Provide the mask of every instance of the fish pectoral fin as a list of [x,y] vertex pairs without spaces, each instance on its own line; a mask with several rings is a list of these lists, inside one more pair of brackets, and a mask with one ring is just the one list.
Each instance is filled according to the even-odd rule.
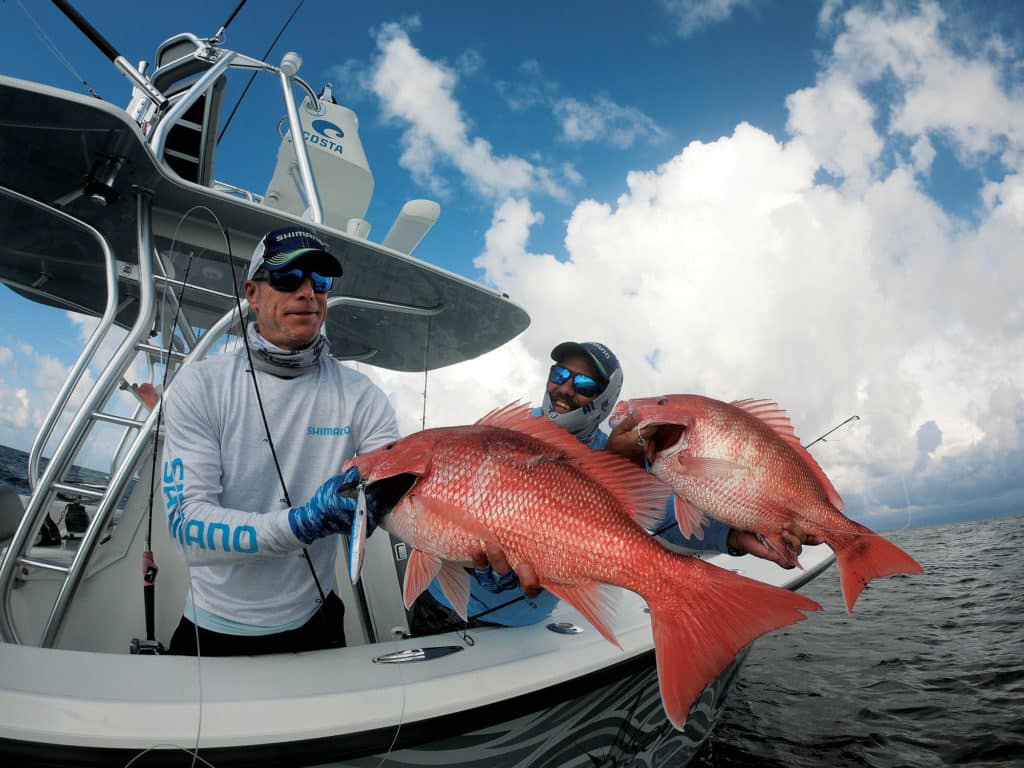
[[444,594],[453,608],[463,621],[468,621],[468,604],[470,596],[470,576],[463,567],[451,561],[443,561],[437,578]]
[[414,548],[409,558],[405,573],[403,591],[404,602],[406,609],[410,608],[415,600],[429,585],[442,569],[442,561],[439,557]]
[[486,543],[496,542],[497,538],[483,522],[467,510],[427,496],[417,495],[411,500],[417,509],[417,513],[421,515],[426,519],[443,523],[451,523],[476,538]]
[[746,473],[747,468],[734,462],[724,459],[709,458],[684,455],[679,455],[678,463],[684,474],[707,479],[720,479],[732,476],[741,476]]
[[610,642],[621,648],[610,627],[615,614],[620,596],[620,591],[612,586],[593,581],[571,583],[545,583],[544,587],[574,607]]
[[703,528],[709,524],[704,514],[691,505],[681,496],[677,494],[674,498],[674,506],[676,523],[684,537],[695,537],[699,540],[703,540]]

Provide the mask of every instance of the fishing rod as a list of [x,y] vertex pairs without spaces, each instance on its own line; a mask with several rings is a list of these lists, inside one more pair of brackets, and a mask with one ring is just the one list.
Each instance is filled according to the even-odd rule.
[[151,82],[140,72],[135,69],[118,51],[115,47],[94,28],[67,0],[52,0],[53,3],[123,74],[153,102],[159,110],[163,110],[169,103],[167,97],[153,86]]
[[818,442],[828,442],[824,439],[829,435],[836,431],[846,424],[855,420],[859,420],[859,415],[852,415],[842,422],[803,447],[808,448],[810,447]]

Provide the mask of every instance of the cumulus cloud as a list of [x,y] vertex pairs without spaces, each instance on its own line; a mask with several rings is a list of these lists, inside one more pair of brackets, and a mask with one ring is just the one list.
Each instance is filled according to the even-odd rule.
[[[841,30],[814,87],[797,91],[788,99],[790,136],[777,138],[746,122],[715,142],[693,142],[657,168],[631,172],[617,201],[583,200],[575,207],[566,225],[566,259],[530,249],[530,231],[543,220],[544,210],[523,194],[498,203],[477,264],[486,279],[532,310],[533,324],[521,338],[489,359],[488,402],[447,403],[446,419],[471,421],[494,403],[536,394],[552,343],[565,338],[606,340],[626,368],[625,396],[694,391],[727,400],[750,396],[773,397],[789,410],[798,434],[807,441],[855,413],[861,418],[812,449],[849,502],[850,514],[879,530],[902,525],[909,511],[938,521],[971,503],[985,509],[1020,509],[1021,415],[1019,382],[1024,381],[1024,311],[1018,289],[1024,278],[1024,185],[1014,160],[1019,128],[1006,120],[1019,98],[994,75],[1000,64],[987,53],[954,53],[932,4],[899,16],[888,3],[875,13],[857,7],[835,18]],[[965,221],[948,213],[926,188],[939,134],[961,162],[986,161],[991,175],[979,191],[977,220]],[[969,126],[926,109],[925,86],[940,69],[955,92],[979,82],[995,84]],[[459,368],[430,375],[438,389],[466,392]],[[871,93],[883,76],[897,102],[881,110]],[[511,379],[495,389],[495,375]]]
[[[34,440],[56,398],[70,376],[72,366],[61,361],[48,351],[43,352],[26,343],[17,343],[17,352],[0,346],[0,363],[10,361],[0,376],[0,444],[15,446],[27,450]],[[123,330],[115,328],[97,349],[92,363],[81,375],[78,385],[71,390],[67,409],[58,419],[44,450],[44,455],[50,456],[99,377],[101,361],[109,360],[125,336]],[[120,428],[110,424],[97,424],[76,460],[78,465],[104,470],[108,470],[113,449],[121,437]],[[66,312],[62,314],[74,329],[71,338],[54,339],[55,343],[66,344],[78,355],[98,323],[96,318]],[[128,416],[132,415],[137,404],[135,398],[123,391],[116,391],[111,401],[104,406],[105,412]],[[140,355],[126,375],[130,382],[148,381],[149,371]]]
[[3,436],[0,443],[15,445],[30,445],[36,430],[42,424],[50,404],[64,381],[66,369],[55,357],[38,351],[27,344],[18,343],[16,352],[6,347],[0,349],[0,359],[9,364],[0,376],[0,432]]
[[884,146],[883,140],[874,129],[875,108],[850,79],[843,74],[835,74],[821,80],[817,86],[795,92],[787,98],[788,118],[787,131],[800,137],[823,169],[851,184],[862,186],[874,175],[875,167]]
[[[923,136],[941,136],[953,146],[960,162],[977,165],[994,158],[1019,172],[1024,148],[1024,92],[1008,87],[1020,55],[1008,42],[992,36],[966,53],[962,50],[970,41],[957,39],[958,20],[950,17],[936,2],[924,2],[916,13],[907,11],[903,3],[888,1],[877,10],[859,4],[842,14],[842,28],[815,86],[790,97],[790,129],[821,150],[832,146],[832,151],[819,157],[826,168],[845,168],[854,175],[877,156],[878,141],[869,134],[875,129],[916,139]],[[873,84],[884,84],[888,92],[888,114],[884,120],[867,107],[863,89]],[[835,141],[836,134],[847,140]]]
[[405,29],[397,24],[385,24],[377,35],[378,54],[372,64],[369,82],[380,103],[383,116],[404,126],[400,164],[410,171],[416,180],[442,198],[448,193],[439,170],[447,166],[454,167],[474,190],[485,197],[501,197],[533,190],[540,190],[556,196],[565,195],[550,171],[514,155],[499,156],[485,138],[472,136],[472,126],[453,94],[459,78],[456,70],[429,59],[414,47]]
[[661,4],[670,15],[676,20],[678,27],[678,33],[684,38],[689,37],[705,27],[727,20],[737,8],[748,7],[753,4],[752,0],[661,0]]
[[562,138],[570,142],[580,143],[603,140],[618,148],[628,148],[638,140],[661,141],[666,138],[666,133],[655,121],[634,107],[622,107],[606,96],[598,96],[592,103],[586,103],[574,98],[557,99],[552,108],[562,130]]
[[536,107],[544,107],[550,109],[565,141],[576,144],[591,143],[604,143],[620,149],[629,148],[639,141],[654,143],[664,142],[668,134],[657,122],[636,107],[620,105],[604,93],[589,99],[559,95],[560,87],[558,83],[546,78],[538,61],[531,59],[523,63],[519,69],[521,77],[516,82],[498,81],[497,86],[499,93],[512,110],[521,111]]
[[930,420],[920,426],[916,434],[917,439],[918,455],[914,470],[916,472],[922,470],[927,465],[932,453],[938,448],[942,440],[942,433],[938,426],[934,420]]

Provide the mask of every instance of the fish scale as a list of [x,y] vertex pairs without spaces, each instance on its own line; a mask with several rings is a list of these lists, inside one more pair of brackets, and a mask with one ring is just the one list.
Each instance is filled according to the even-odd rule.
[[842,514],[844,503],[819,465],[800,443],[785,411],[770,400],[745,400],[729,403],[689,393],[620,401],[611,417],[613,426],[630,414],[637,420],[637,430],[652,426],[665,427],[667,437],[654,436],[658,449],[651,470],[677,492],[677,520],[685,535],[697,530],[701,512],[739,529],[757,533],[770,544],[784,567],[797,566],[797,558],[789,552],[781,533],[783,523],[794,522],[822,539],[836,554],[846,606],[850,612],[864,586],[874,578],[901,573],[923,574],[923,569],[911,556],[882,537]]
[[765,632],[805,619],[804,612],[821,608],[806,597],[739,576],[700,560],[669,551],[643,530],[661,517],[668,487],[624,458],[583,446],[572,435],[544,419],[532,417],[529,407],[514,404],[490,413],[475,425],[424,430],[347,462],[345,468],[356,466],[370,488],[402,475],[416,480],[381,524],[412,547],[403,584],[407,607],[436,578],[455,609],[465,620],[470,578],[462,565],[492,542],[503,549],[512,567],[532,566],[543,587],[571,604],[608,640],[614,644],[614,586],[635,591],[649,604],[662,701],[673,726],[683,728],[690,706],[703,689],[729,664],[740,649]]

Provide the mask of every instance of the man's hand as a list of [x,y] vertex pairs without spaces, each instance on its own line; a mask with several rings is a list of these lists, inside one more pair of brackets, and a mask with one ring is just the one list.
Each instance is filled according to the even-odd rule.
[[[343,474],[330,478],[319,488],[305,505],[292,508],[289,512],[289,522],[294,535],[306,544],[330,534],[350,532],[357,504],[360,476],[358,468],[354,466]],[[372,487],[366,487],[364,491],[367,509],[367,536],[371,535],[377,525],[377,512],[376,495]]]
[[626,415],[622,421],[613,429],[609,436],[605,449],[641,465],[645,463],[653,463],[656,451],[654,438],[658,428],[652,425],[641,430],[636,430],[637,422],[636,416]]
[[727,538],[727,545],[729,549],[750,554],[772,561],[784,568],[789,569],[795,567],[795,561],[802,551],[802,545],[815,545],[824,543],[821,537],[806,531],[797,523],[792,520],[784,524],[780,532],[781,537],[789,554],[777,552],[764,544],[757,534],[749,531],[732,529]]
[[510,566],[502,548],[495,543],[489,543],[485,550],[477,552],[473,557],[475,578],[482,587],[493,593],[498,593],[519,586],[527,597],[535,597],[541,590],[538,577],[530,564],[522,564],[517,574]]

